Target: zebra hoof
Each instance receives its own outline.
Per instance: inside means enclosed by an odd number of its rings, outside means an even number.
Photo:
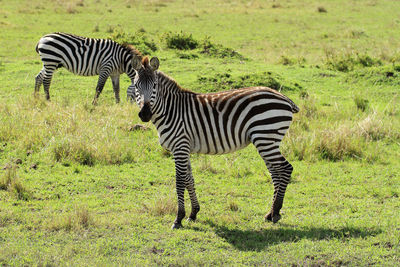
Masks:
[[[196,218],[192,218],[190,217],[186,220],[189,222],[195,222],[196,220]]]
[[[276,223],[281,219],[281,215],[277,214],[279,215],[274,215],[272,218],[272,222],[275,223]]]
[[[272,221],[272,213],[271,212],[269,213],[266,215],[265,214],[264,220],[267,221]]]
[[[265,221],[270,221],[274,223],[278,222],[281,218],[281,215],[280,214],[274,215],[273,216],[271,212],[269,213],[264,217],[265,219]]]
[[[181,223],[174,223],[171,228],[172,229],[179,229],[183,227]]]

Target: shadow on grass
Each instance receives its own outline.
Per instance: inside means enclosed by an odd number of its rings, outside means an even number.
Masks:
[[[321,240],[342,239],[344,240],[352,238],[363,238],[369,236],[374,236],[382,232],[381,230],[376,230],[364,228],[343,227],[338,229],[333,229],[317,227],[300,227],[288,225],[283,225],[278,229],[268,228],[270,229],[254,230],[245,230],[219,225],[210,220],[206,222],[214,229],[216,234],[231,244],[238,249],[244,251],[259,251],[269,246],[285,242],[297,242],[303,239],[308,239],[316,241]]]

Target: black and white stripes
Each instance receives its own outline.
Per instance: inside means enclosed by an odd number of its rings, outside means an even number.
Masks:
[[[52,33],[44,36],[40,39],[35,49],[39,54],[43,63],[43,68],[36,77],[35,90],[36,94],[39,90],[42,83],[43,83],[46,98],[50,100],[49,89],[54,71],[60,67],[64,67],[74,74],[85,76],[90,76],[99,75],[95,96],[93,102],[95,105],[108,77],[111,77],[112,82],[115,95],[116,102],[120,102],[119,91],[119,77],[121,73],[126,73],[133,83],[135,72],[131,64],[132,57],[141,57],[140,53],[130,45],[121,45],[111,40],[87,38],[65,33]],[[128,89],[128,96],[133,94],[131,85]]]
[[[286,188],[289,182],[293,168],[280,152],[279,146],[291,123],[293,114],[299,111],[298,107],[287,97],[274,90],[264,87],[254,87],[209,94],[199,94],[184,90],[173,80],[158,70],[159,62],[157,58],[152,58],[150,63],[146,57],[141,63],[138,59],[133,59],[133,66],[139,72],[135,86],[135,98],[140,107],[139,117],[144,121],[151,120],[158,130],[160,144],[173,153],[176,167],[176,186],[178,201],[178,214],[172,228],[181,228],[181,221],[185,217],[184,198],[184,190],[188,190],[192,205],[192,210],[189,220],[195,220],[200,207],[196,197],[189,155],[191,153],[217,154],[228,153],[246,147],[250,142],[254,144],[271,174],[274,186],[274,196],[271,211],[265,216],[266,220],[277,222],[280,218],[280,210],[282,206]]]

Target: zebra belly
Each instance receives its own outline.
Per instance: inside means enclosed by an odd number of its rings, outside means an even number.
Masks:
[[[237,146],[226,148],[225,148],[220,145],[216,146],[204,145],[205,144],[198,146],[200,147],[194,147],[191,151],[191,153],[205,154],[209,154],[213,155],[218,154],[224,154],[231,153],[238,150],[242,149],[246,147],[250,144],[250,140],[249,142],[241,143]]]

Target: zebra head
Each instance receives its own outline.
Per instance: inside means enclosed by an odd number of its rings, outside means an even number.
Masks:
[[[155,100],[157,92],[157,82],[158,82],[156,70],[158,69],[159,65],[159,61],[157,57],[151,58],[150,63],[146,56],[142,61],[137,57],[133,57],[132,62],[132,66],[137,72],[135,80],[135,87],[134,89],[135,99],[140,108],[139,117],[144,122],[148,122],[152,118],[153,114],[152,110]]]

